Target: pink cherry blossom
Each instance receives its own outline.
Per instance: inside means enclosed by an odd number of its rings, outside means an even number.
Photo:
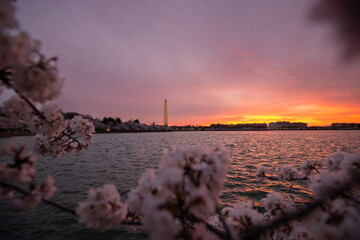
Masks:
[[[116,188],[114,184],[105,184],[104,186],[96,189],[90,189],[88,193],[88,199],[84,202],[80,202],[76,212],[79,217],[79,221],[85,223],[87,227],[100,229],[102,231],[109,229],[112,225],[116,224],[120,224],[123,219],[125,219],[127,212],[127,206],[120,201],[120,197]]]

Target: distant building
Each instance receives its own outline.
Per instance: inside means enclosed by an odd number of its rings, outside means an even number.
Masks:
[[[307,127],[307,123],[297,122],[292,122],[291,124],[290,122],[290,126],[291,128],[302,129],[306,129]]]
[[[297,122],[279,121],[277,122],[273,122],[269,123],[268,128],[271,129],[290,129],[306,129],[307,127],[307,123]]]
[[[271,129],[282,129],[289,128],[290,124],[290,122],[283,121],[280,121],[276,122],[272,122],[268,124],[268,127]]]
[[[210,129],[215,130],[252,130],[261,129],[265,129],[267,128],[267,124],[265,123],[250,123],[232,124],[221,124],[217,123],[219,124],[212,124],[210,125]]]
[[[360,123],[332,123],[331,126],[332,128],[339,129],[360,129]]]

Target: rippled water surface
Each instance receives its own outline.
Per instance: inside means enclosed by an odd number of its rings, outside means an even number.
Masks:
[[[222,144],[230,153],[232,163],[221,199],[223,205],[229,205],[240,200],[249,199],[257,202],[273,190],[287,193],[291,187],[288,183],[270,182],[260,182],[254,177],[257,166],[264,164],[270,167],[276,167],[285,164],[299,165],[304,160],[310,160],[320,157],[324,157],[334,152],[341,151],[352,153],[360,153],[360,131],[270,131],[252,132],[186,132],[99,134],[94,135],[94,144],[90,149],[80,154],[73,154],[56,159],[39,157],[37,171],[37,181],[42,182],[48,174],[53,176],[58,190],[52,200],[59,202],[68,207],[76,208],[77,202],[86,199],[88,189],[100,186],[106,183],[115,183],[123,199],[125,199],[130,189],[136,187],[138,179],[146,168],[156,168],[161,158],[164,149],[168,149],[177,144],[197,144],[201,143],[212,148],[216,143]],[[8,203],[0,203],[0,239],[7,239],[146,239],[145,233],[120,227],[101,233],[95,230],[87,229],[76,221],[71,215],[59,211],[43,204],[34,210],[28,210],[15,213],[10,211]],[[299,182],[292,186],[291,191],[299,196],[297,201],[305,201],[310,197],[305,182]],[[14,140],[20,144],[27,143],[31,149],[32,137],[0,138],[0,144],[4,145],[8,140]]]

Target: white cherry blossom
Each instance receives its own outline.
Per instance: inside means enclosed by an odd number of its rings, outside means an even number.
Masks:
[[[90,189],[88,193],[88,199],[84,202],[80,202],[76,212],[79,217],[79,221],[85,223],[88,227],[100,229],[102,231],[109,229],[112,225],[121,223],[121,221],[125,219],[127,212],[127,206],[120,201],[120,197],[115,185],[111,184],[105,184],[104,186],[96,189]]]

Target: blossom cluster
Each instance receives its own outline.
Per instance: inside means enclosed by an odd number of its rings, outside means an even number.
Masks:
[[[94,132],[94,128],[91,122],[79,116],[77,116],[70,120],[64,120],[62,114],[58,115],[61,119],[60,124],[58,124],[62,126],[61,131],[54,133],[53,132],[53,136],[46,134],[35,134],[35,150],[39,153],[43,155],[47,155],[57,157],[66,154],[70,152],[80,152],[82,149],[87,148],[92,144],[92,133]]]
[[[305,161],[301,166],[301,176],[308,176],[309,182],[309,187],[312,191],[314,195],[314,199],[318,201],[322,200],[321,207],[316,208],[316,210],[309,214],[301,221],[294,221],[280,227],[272,233],[271,239],[335,239],[356,239],[360,233],[360,229],[356,228],[360,222],[359,189],[353,186],[359,183],[360,177],[360,154],[350,154],[339,152],[330,155],[324,159],[317,159],[313,162]],[[302,206],[295,202],[292,194],[285,198],[280,193],[271,193],[266,198],[261,200],[266,212],[264,215],[265,219],[272,219],[286,216],[295,212],[299,209],[305,209],[306,205]],[[300,175],[298,170],[292,167],[284,166],[277,176],[279,180],[293,180]],[[266,174],[271,171],[262,166],[258,168],[257,175],[262,179],[266,178]],[[316,170],[316,174],[310,175],[311,170]],[[268,179],[278,179],[269,177]],[[298,178],[302,180],[306,178]]]
[[[230,161],[228,152],[218,145],[214,150],[209,150],[202,146],[177,146],[170,151],[166,151],[164,156],[161,161],[158,173],[157,175],[154,169],[147,169],[140,179],[138,187],[130,192],[128,196],[127,202],[130,212],[141,215],[143,227],[149,231],[151,239],[172,239],[181,229],[177,222],[181,222],[183,226],[192,217],[207,219],[215,213],[217,200],[223,186]],[[201,231],[202,227],[197,227],[192,234]]]
[[[56,99],[60,95],[63,84],[63,79],[58,75],[58,71],[56,63],[56,58],[46,59],[44,55],[39,54],[38,60],[30,65],[20,66],[15,66],[14,69],[13,83],[12,86],[16,89],[24,94],[27,98],[40,103],[44,103],[50,100]]]
[[[353,183],[355,180],[359,181],[360,165],[360,156],[357,154],[348,154],[343,152],[339,152],[330,155],[323,160],[322,164],[324,168],[320,173],[310,176],[310,189],[312,190],[316,197],[322,197],[331,196],[330,194],[336,189],[342,188]]]
[[[0,10],[0,39],[1,43],[0,48],[0,67],[2,75],[2,81],[4,86],[13,88],[20,92],[26,97],[36,102],[43,103],[49,100],[52,100],[58,97],[61,91],[63,84],[63,79],[58,74],[58,70],[56,64],[56,58],[47,59],[44,55],[40,54],[40,41],[34,40],[25,32],[18,28],[18,24],[14,16],[15,9],[11,1],[1,1]]]
[[[315,161],[311,161],[305,160],[300,166],[300,170],[295,168],[294,166],[287,165],[287,164],[280,167],[275,168],[273,176],[268,175],[272,172],[267,167],[263,166],[259,166],[257,169],[256,175],[259,180],[262,181],[267,178],[268,179],[286,181],[300,180],[304,180],[308,178],[314,171],[318,171],[318,169],[321,169],[323,165],[323,160],[321,159],[316,159]]]
[[[279,219],[297,211],[293,204],[295,204],[292,194],[285,197],[281,193],[272,192],[261,200],[262,207],[256,206],[254,202],[248,200],[236,203],[231,207],[222,208],[221,215],[225,220],[226,225],[229,230],[230,236],[220,237],[220,239],[231,239],[235,240],[242,239],[253,239],[256,234],[258,239],[302,239],[295,236],[302,234],[302,230],[299,234],[300,228],[295,228],[296,222],[289,223],[285,225],[281,225],[276,231],[266,232],[258,232],[260,227],[265,226],[275,220]],[[224,224],[221,223],[220,219],[220,215],[215,215],[208,222],[219,231],[224,232]],[[261,207],[264,211],[258,211]]]
[[[22,146],[18,148],[14,142],[11,142],[0,150],[0,157],[4,159],[12,154],[13,154],[14,163],[0,163],[0,180],[2,184],[0,186],[1,193],[0,194],[0,199],[4,201],[12,199],[11,204],[14,209],[29,208],[34,208],[43,200],[41,199],[47,200],[52,197],[56,189],[53,178],[49,175],[42,185],[36,186],[34,182],[36,160],[36,156],[29,152],[24,152],[26,146]],[[22,196],[14,198],[14,190],[9,186],[14,184],[17,186],[28,186],[31,191],[24,191]]]
[[[254,205],[251,201],[247,201],[245,202],[241,202],[236,204],[231,208],[226,209],[227,213],[228,212],[225,216],[227,217],[227,223],[232,230],[232,235],[235,240],[239,237],[243,237],[245,232],[263,223],[264,223],[264,219],[263,215],[259,213],[255,208],[254,210]]]
[[[42,155],[48,155],[56,157],[71,152],[78,152],[85,148],[88,148],[92,142],[92,134],[94,131],[94,127],[91,122],[78,115],[70,120],[65,120],[59,108],[54,104],[43,105],[40,111],[42,115],[37,115],[33,113],[33,109],[23,100],[16,96],[15,96],[4,102],[5,114],[14,121],[25,122],[32,132],[35,133],[35,150]]]
[[[85,223],[87,227],[99,229],[103,231],[109,228],[115,224],[119,224],[123,221],[127,214],[127,206],[120,201],[120,197],[115,185],[111,184],[105,184],[102,188],[100,187],[96,189],[90,189],[88,193],[88,199],[84,202],[80,202],[76,212],[79,217],[79,221]]]

